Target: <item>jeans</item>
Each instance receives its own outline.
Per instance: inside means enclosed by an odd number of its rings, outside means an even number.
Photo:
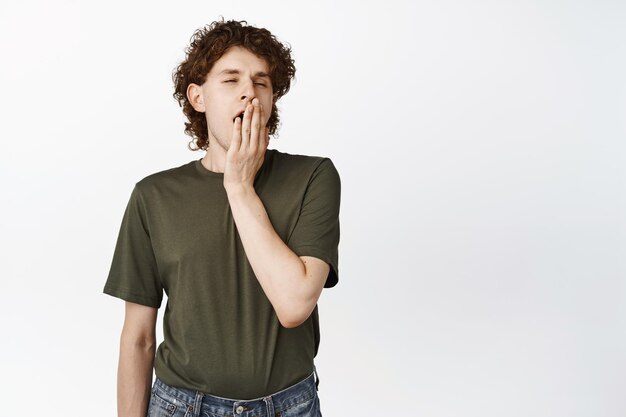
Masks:
[[[215,396],[194,390],[167,385],[157,377],[152,387],[147,417],[289,417],[321,417],[320,405],[317,393],[319,379],[315,370],[312,374],[303,380],[276,393],[260,398],[248,400],[229,399]]]

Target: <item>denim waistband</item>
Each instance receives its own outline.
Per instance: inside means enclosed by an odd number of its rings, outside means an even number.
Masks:
[[[179,400],[192,416],[200,416],[201,410],[217,415],[243,417],[255,415],[266,415],[270,416],[279,415],[288,409],[310,400],[317,395],[319,379],[315,367],[313,373],[299,382],[282,390],[264,397],[246,400],[225,398],[190,389],[168,385],[157,377],[155,380],[153,389],[158,395],[159,391],[171,400]]]

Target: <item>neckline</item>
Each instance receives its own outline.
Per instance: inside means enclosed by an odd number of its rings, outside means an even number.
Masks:
[[[197,172],[203,176],[210,177],[222,178],[223,180],[224,174],[223,172],[215,172],[207,169],[201,162],[202,158],[195,160],[194,165],[196,168]]]
[[[224,178],[224,172],[215,172],[207,169],[201,162],[202,158],[194,160],[194,165],[197,171],[201,176],[205,177]],[[263,165],[266,165],[271,153],[273,153],[274,149],[267,148],[265,153]],[[262,166],[257,173],[257,177],[264,167]]]

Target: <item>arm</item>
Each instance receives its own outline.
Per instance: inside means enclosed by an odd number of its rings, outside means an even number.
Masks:
[[[149,403],[152,381],[152,374],[156,344],[155,330],[157,313],[158,309],[126,301],[125,310],[125,319],[120,341],[120,349],[117,386],[118,417],[143,417],[147,414]]]
[[[267,121],[263,108],[255,97],[251,105],[247,106],[243,121],[235,119],[231,143],[227,153],[224,174],[224,184],[235,223],[243,244],[246,255],[259,282],[272,305],[283,327],[296,327],[307,319],[315,307],[325,283],[330,267],[325,261],[309,256],[298,257],[283,241],[274,229],[264,207],[253,186],[255,176],[262,164],[269,140],[269,133],[265,125]]]
[[[329,264],[314,257],[296,255],[282,240],[273,228],[263,204],[253,187],[227,187],[227,192],[232,213],[248,259],[256,276],[264,291],[273,306],[282,325],[288,328],[298,326],[308,318],[317,303],[329,272]]]

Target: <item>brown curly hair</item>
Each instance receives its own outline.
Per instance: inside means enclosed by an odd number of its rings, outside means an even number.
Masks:
[[[276,102],[289,91],[291,80],[295,75],[294,61],[291,57],[291,47],[283,45],[266,29],[247,25],[247,21],[238,21],[230,20],[225,22],[223,18],[195,31],[190,40],[190,45],[185,49],[186,55],[185,60],[178,65],[172,75],[175,90],[173,97],[177,100],[189,122],[185,122],[185,133],[193,138],[188,145],[189,149],[193,151],[201,149],[205,150],[209,147],[208,136],[208,129],[205,114],[197,111],[193,108],[187,97],[186,92],[190,83],[202,85],[215,62],[232,46],[242,46],[267,61],[273,89],[274,104],[267,125],[270,135],[275,135],[279,122],[279,117]],[[195,149],[190,146],[195,141],[197,145]]]

